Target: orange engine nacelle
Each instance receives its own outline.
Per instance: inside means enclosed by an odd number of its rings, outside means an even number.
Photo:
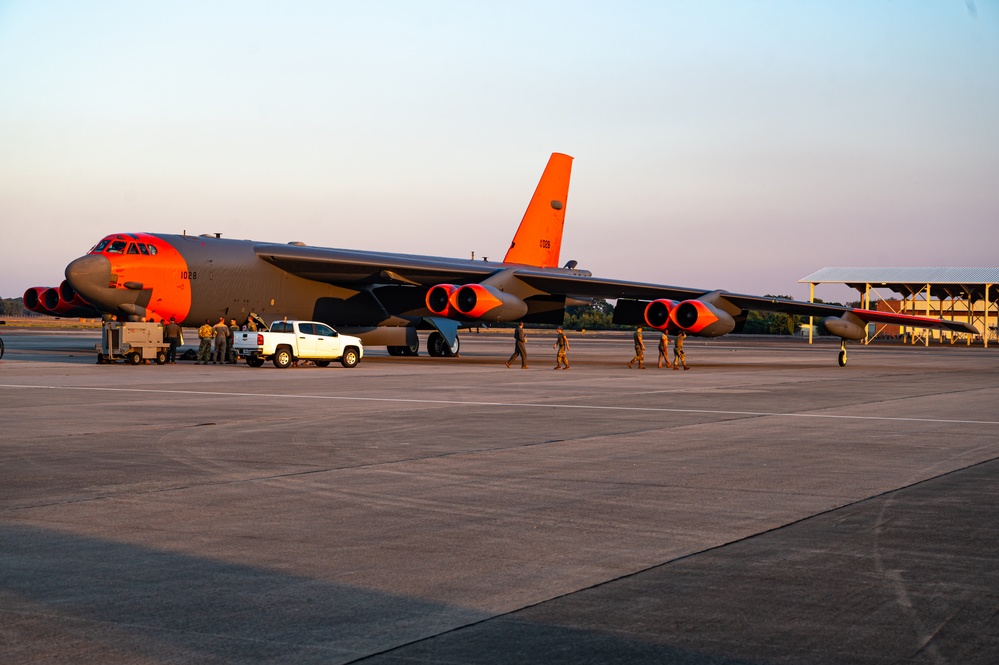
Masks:
[[[451,307],[450,301],[451,295],[459,288],[455,285],[449,284],[440,284],[431,288],[426,295],[426,305],[431,312],[437,315],[451,318],[453,313]]]
[[[452,293],[450,299],[451,306],[464,317],[471,319],[493,321],[497,322],[518,320],[528,312],[528,305],[521,299],[511,294],[506,293],[491,286],[480,284],[464,285]]]
[[[655,329],[664,330],[669,327],[671,320],[671,313],[676,307],[678,303],[675,301],[667,299],[660,299],[651,302],[645,307],[644,317],[646,324]]]
[[[24,292],[23,297],[23,301],[24,307],[30,311],[38,313],[48,314],[49,312],[42,303],[41,295],[51,287],[31,287]]]
[[[689,300],[679,303],[670,314],[670,319],[679,328],[690,334],[706,337],[712,337],[724,335],[732,331],[735,327],[735,320],[729,314],[706,302],[699,300]]]

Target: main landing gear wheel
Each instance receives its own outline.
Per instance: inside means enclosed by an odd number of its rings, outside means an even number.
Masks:
[[[845,345],[845,341],[844,341],[839,352],[838,357],[838,364],[842,367],[846,366],[847,362],[847,354]]]
[[[428,336],[427,347],[427,351],[430,356],[437,357],[450,357],[458,355],[460,347],[460,339],[456,336],[454,345],[449,347],[444,336],[438,331],[434,331]]]
[[[419,343],[417,342],[411,345],[404,345],[388,346],[387,349],[390,356],[417,356],[419,351]]]

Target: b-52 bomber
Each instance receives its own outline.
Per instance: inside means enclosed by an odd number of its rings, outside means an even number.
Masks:
[[[359,336],[366,346],[385,345],[391,355],[416,355],[419,350],[418,330],[429,330],[427,353],[444,358],[459,353],[461,328],[489,323],[523,321],[528,324],[562,324],[566,306],[601,299],[616,300],[613,322],[706,337],[722,336],[737,329],[751,310],[818,317],[826,331],[842,339],[838,364],[846,365],[846,340],[863,340],[869,322],[977,333],[968,323],[833,305],[596,277],[573,262],[558,266],[572,162],[570,155],[553,153],[503,260],[498,262],[230,239],[212,235],[118,233],[105,236],[85,255],[71,262],[65,270],[65,281],[57,288],[33,287],[24,294],[24,305],[35,311],[65,316],[101,315],[126,320],[175,318],[184,327],[222,318],[244,322],[252,312],[264,319],[305,319],[327,323],[344,333]]]

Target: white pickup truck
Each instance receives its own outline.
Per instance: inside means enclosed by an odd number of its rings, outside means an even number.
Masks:
[[[325,367],[335,360],[339,360],[344,367],[355,367],[363,356],[363,347],[359,338],[340,334],[328,325],[317,321],[275,321],[267,331],[236,331],[234,337],[234,347],[238,356],[244,359],[252,367],[261,367],[269,358],[277,368],[287,368],[297,360],[309,360],[321,367]]]

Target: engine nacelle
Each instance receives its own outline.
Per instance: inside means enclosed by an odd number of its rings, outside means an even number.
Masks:
[[[646,306],[644,314],[645,323],[652,328],[659,330],[664,330],[670,325],[671,321],[670,315],[678,304],[676,301],[665,299],[660,299],[651,302]]]
[[[38,313],[48,313],[41,301],[41,294],[45,292],[50,287],[31,287],[24,292],[23,297],[23,301],[24,307],[30,311]]]
[[[866,326],[863,322],[847,313],[841,317],[831,316],[824,318],[822,322],[825,329],[831,334],[842,338],[857,341],[866,338]]]
[[[440,284],[431,288],[426,295],[426,305],[431,312],[439,316],[450,318],[453,313],[451,309],[450,299],[452,294],[459,288],[455,285],[449,284]]]
[[[724,335],[732,331],[735,327],[735,321],[730,314],[709,303],[697,299],[680,302],[671,312],[670,319],[675,325],[689,334],[706,337],[712,337]]]
[[[47,310],[52,313],[61,314],[59,291],[59,288],[49,288],[42,292],[39,297],[41,305]]]
[[[460,287],[452,293],[450,299],[451,307],[458,311],[464,317],[471,319],[500,322],[518,320],[528,312],[528,306],[524,301],[516,296],[499,290],[492,286],[480,284],[472,284]]]

